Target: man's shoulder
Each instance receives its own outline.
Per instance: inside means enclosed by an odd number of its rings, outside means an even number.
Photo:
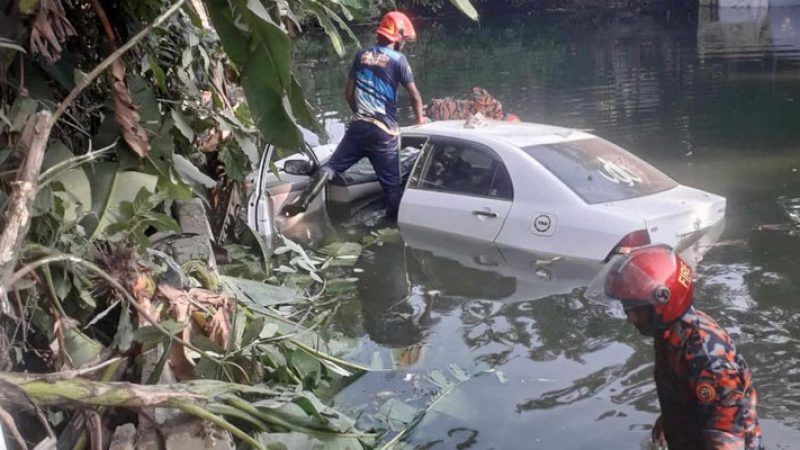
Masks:
[[[715,365],[714,361],[734,361],[736,357],[736,348],[728,334],[719,324],[704,313],[697,311],[683,322],[683,333],[684,339],[682,350],[686,359],[694,362],[695,365],[702,366]]]

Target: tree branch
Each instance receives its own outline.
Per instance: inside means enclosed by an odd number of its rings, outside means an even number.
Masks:
[[[26,235],[30,221],[30,215],[29,210],[38,190],[38,177],[42,164],[46,146],[54,120],[49,111],[41,111],[30,119],[23,133],[23,137],[21,141],[27,143],[24,159],[17,173],[16,179],[12,183],[12,190],[4,216],[4,228],[0,237],[0,315],[8,311],[8,292],[11,286],[10,282],[17,260],[19,250]]]

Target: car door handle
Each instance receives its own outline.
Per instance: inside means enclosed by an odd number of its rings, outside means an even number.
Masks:
[[[490,211],[482,210],[475,210],[471,212],[473,213],[472,214],[476,216],[482,216],[490,218],[497,218],[498,214],[494,212]]]

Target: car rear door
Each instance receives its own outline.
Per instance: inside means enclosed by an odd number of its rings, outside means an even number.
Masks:
[[[476,143],[450,138],[432,137],[429,145],[425,147],[413,170],[401,202],[398,221],[401,226],[410,226],[438,231],[483,241],[493,241],[498,234],[510,210],[513,198],[513,187],[507,170],[500,157],[489,147]]]

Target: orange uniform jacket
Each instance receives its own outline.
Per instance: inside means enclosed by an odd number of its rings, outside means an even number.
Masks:
[[[761,433],[756,413],[757,394],[751,385],[750,372],[745,361],[738,353],[728,334],[712,319],[704,313],[691,308],[655,338],[655,378],[665,434],[670,450],[714,449],[719,450],[762,450]]]

